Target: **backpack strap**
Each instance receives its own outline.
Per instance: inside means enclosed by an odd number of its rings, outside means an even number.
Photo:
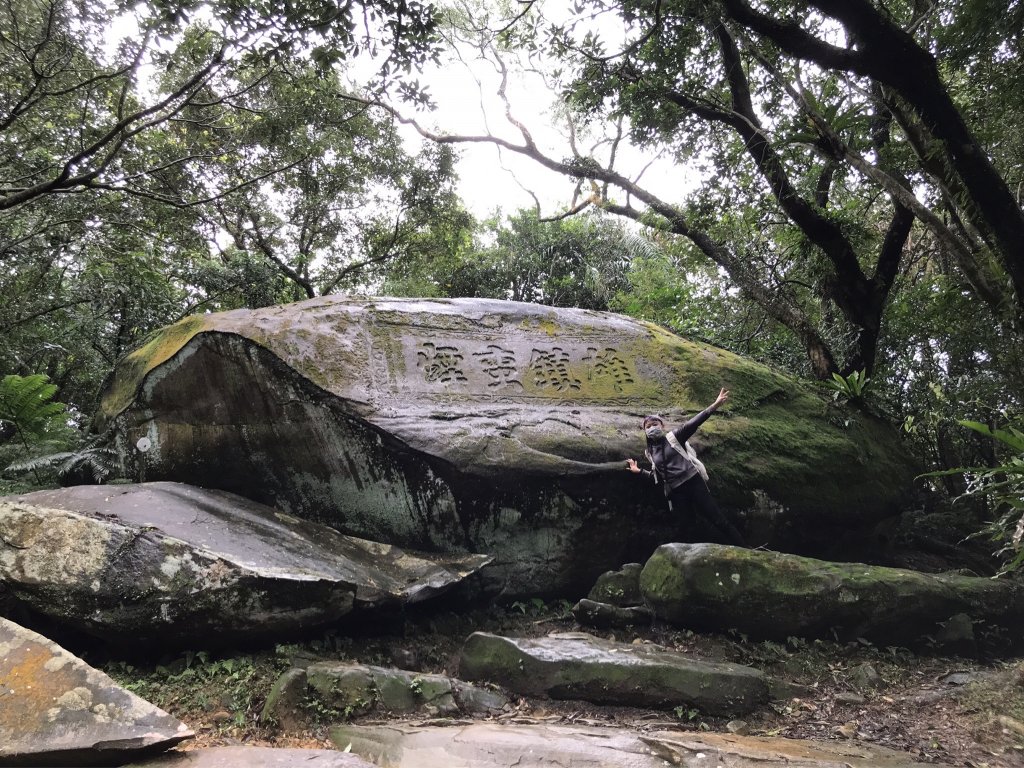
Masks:
[[[706,467],[698,458],[695,450],[688,442],[681,444],[673,432],[670,431],[665,434],[667,441],[672,448],[680,454],[686,457],[694,466],[705,481],[708,481],[708,473]]]

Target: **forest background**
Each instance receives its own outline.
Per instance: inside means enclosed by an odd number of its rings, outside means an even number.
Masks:
[[[1024,4],[1016,0],[763,0],[591,0],[433,5],[411,0],[247,0],[153,0],[135,5],[103,0],[0,0],[0,375],[0,491],[117,475],[116,459],[89,427],[102,384],[118,361],[156,329],[192,313],[271,305],[334,293],[405,296],[478,296],[620,312],[758,359],[821,385],[851,419],[867,411],[896,423],[926,469],[942,473],[923,485],[922,508],[943,509],[966,492],[974,501],[953,506],[957,534],[987,533],[1008,565],[1020,559],[1024,440],[1020,427],[1024,386]],[[475,170],[492,157],[496,207],[485,214],[458,194],[461,153],[471,153]],[[438,94],[431,86],[457,67],[475,84]],[[529,181],[532,166],[562,183]],[[444,104],[477,114],[471,127]],[[502,209],[525,194],[531,205]]]

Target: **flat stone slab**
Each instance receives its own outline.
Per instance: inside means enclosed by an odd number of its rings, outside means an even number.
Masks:
[[[680,706],[692,707],[711,715],[743,715],[769,699],[769,682],[760,670],[736,664],[698,661],[658,646],[634,645],[605,641],[584,633],[565,633],[536,639],[512,638],[478,632],[470,636],[463,648],[460,661],[460,675],[470,680],[489,680],[522,695],[544,695],[559,699],[577,699],[602,704],[670,709]]]
[[[700,630],[725,631],[734,629],[757,638],[785,639],[790,636],[864,638],[877,644],[922,647],[957,613],[1004,628],[1012,638],[1024,631],[1024,589],[1015,581],[946,574],[928,574],[909,570],[853,563],[836,563],[770,551],[752,550],[715,544],[670,544],[660,546],[646,563],[639,579],[645,602],[657,616],[679,626]]]
[[[375,711],[403,714],[418,712],[441,717],[461,715],[468,716],[499,712],[509,703],[505,696],[447,676],[344,662],[320,662],[311,665],[305,670],[306,686],[306,699],[318,701],[325,710],[336,712],[345,719]]]
[[[159,757],[132,764],[132,768],[376,768],[373,764],[356,755],[337,750],[254,747],[219,747],[194,750],[169,752]]]
[[[641,734],[623,729],[477,723],[447,727],[421,727],[401,725],[365,726],[346,725],[331,729],[330,736],[335,745],[370,759],[381,768],[548,768],[565,765],[574,768],[663,768],[667,765],[691,768],[768,768],[775,766],[790,768],[911,768],[924,765],[899,752],[853,742],[824,742],[676,732]]]
[[[694,768],[707,768],[720,765],[732,768],[763,768],[776,765],[791,768],[911,768],[925,765],[905,753],[855,741],[806,740],[747,736],[731,734],[681,732],[660,732],[640,735],[640,739],[651,748],[653,752],[671,765],[690,766]]]
[[[105,765],[123,763],[136,755],[163,750],[195,735],[187,726],[167,713],[119,686],[106,675],[51,641],[4,618],[0,618],[0,766],[56,766]]]
[[[477,723],[447,727],[421,727],[401,725],[367,726],[344,725],[330,729],[330,739],[340,749],[350,748],[352,752],[372,761],[381,768],[551,768],[556,765],[576,768],[665,768],[665,761],[633,733],[624,730],[592,728],[567,728],[551,726],[513,726],[494,723]]]
[[[846,426],[833,423],[828,402],[811,387],[747,359],[616,314],[483,299],[406,299],[327,296],[280,306],[195,315],[163,329],[119,363],[102,397],[97,425],[112,428],[130,474],[232,491],[360,537],[431,551],[492,553],[496,561],[481,578],[508,596],[587,589],[601,571],[648,555],[655,545],[678,537],[679,518],[668,513],[658,487],[626,472],[625,458],[641,456],[644,445],[638,423],[645,413],[660,412],[673,424],[706,407],[724,385],[734,391],[727,407],[707,423],[692,442],[698,452],[708,451],[718,504],[758,543],[775,538],[830,538],[835,526],[862,525],[900,511],[917,472],[893,427],[864,414]],[[153,447],[144,455],[135,447],[144,436]]]
[[[353,537],[226,492],[202,489],[178,483],[161,482],[141,484],[73,487],[0,498],[0,580],[11,596],[37,611],[92,634],[116,640],[130,634],[132,641],[149,638],[172,641],[196,637],[204,641],[256,634],[281,634],[338,620],[356,606],[369,607],[422,601],[446,590],[490,561],[487,556],[420,554]]]
[[[599,602],[589,599],[581,599],[572,609],[573,616],[580,624],[591,627],[600,628],[625,627],[642,624],[651,625],[655,615],[648,608],[641,606],[635,606],[622,607],[617,605]]]

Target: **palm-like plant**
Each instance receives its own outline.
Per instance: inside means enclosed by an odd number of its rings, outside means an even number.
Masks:
[[[995,429],[976,421],[962,420],[961,425],[1001,443],[1007,450],[1005,457],[998,465],[991,467],[963,467],[929,473],[922,477],[934,477],[957,474],[963,474],[967,482],[967,489],[961,497],[984,497],[991,503],[995,516],[978,535],[987,535],[1000,546],[995,555],[1007,561],[999,573],[1006,573],[1019,569],[1024,563],[1024,432],[1013,427]]]

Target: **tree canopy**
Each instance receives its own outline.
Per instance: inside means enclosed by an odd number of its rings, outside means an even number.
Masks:
[[[422,131],[440,142],[490,141],[594,187],[586,202],[690,241],[772,320],[798,339],[815,376],[875,370],[893,291],[911,279],[918,259],[926,259],[984,305],[986,317],[1006,334],[1020,335],[1022,314],[1022,211],[1014,191],[1020,187],[1019,154],[975,114],[995,107],[985,84],[1019,81],[1019,34],[1002,25],[1003,34],[977,34],[979,10],[1007,24],[997,5],[959,4],[772,2],[754,7],[742,2],[631,0],[617,3],[580,2],[568,16],[542,1],[529,3],[511,20],[456,21],[464,36],[500,68],[507,69],[517,51],[547,60],[551,79],[569,108],[570,134],[562,155],[542,150],[522,120],[512,119],[523,140]],[[701,175],[697,190],[670,198],[616,168],[616,148],[625,140],[674,158],[683,173]],[[612,129],[604,152],[586,152],[574,137]],[[965,80],[953,63],[983,70],[983,81]]]
[[[434,5],[406,0],[142,3],[0,0],[0,374],[47,375],[76,422],[87,422],[102,381],[120,358],[154,329],[194,312],[260,306],[346,291],[421,296],[483,296],[625,312],[824,381],[868,382],[871,406],[900,422],[936,467],[998,459],[978,433],[962,436],[957,419],[994,423],[1020,414],[1024,377],[1024,133],[1023,9],[1009,0],[763,0],[594,0]],[[486,141],[564,175],[571,198],[555,211],[521,211],[474,220],[456,193],[458,146]],[[473,135],[423,126],[431,119],[428,65],[447,67],[469,59],[497,72],[507,129]],[[565,135],[560,147],[544,143],[535,114],[512,101],[508,82],[524,70],[544,79]],[[674,186],[654,183],[646,168],[669,165]],[[409,122],[431,141],[410,144]],[[639,171],[623,164],[628,153],[642,159]]]

